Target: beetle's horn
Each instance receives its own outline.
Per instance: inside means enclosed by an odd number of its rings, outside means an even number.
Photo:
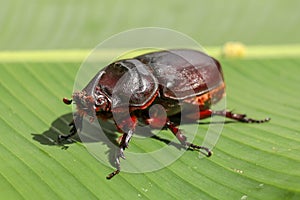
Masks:
[[[63,98],[63,102],[68,105],[70,105],[72,103],[72,99]]]

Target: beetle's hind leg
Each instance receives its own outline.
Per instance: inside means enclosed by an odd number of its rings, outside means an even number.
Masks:
[[[235,120],[240,122],[249,123],[262,123],[267,122],[271,119],[270,118],[266,118],[261,120],[251,119],[253,118],[247,118],[247,115],[245,114],[241,114],[233,113],[232,111],[228,111],[224,110],[215,111],[209,109],[194,113],[192,112],[184,116],[188,119],[192,120],[196,120],[208,118],[214,116],[223,116],[227,118]]]
[[[262,123],[270,121],[270,118],[266,118],[261,120],[251,119],[253,118],[247,118],[246,114],[238,114],[234,113],[231,111],[221,110],[223,111],[211,111],[213,116],[214,115],[223,116],[230,119],[236,120],[240,122],[249,123]]]
[[[183,146],[187,147],[194,150],[204,150],[206,154],[207,157],[210,157],[212,155],[212,151],[208,148],[203,146],[200,146],[187,142],[187,140],[186,136],[184,136],[180,129],[178,129],[174,123],[169,120],[167,120],[166,125],[167,128],[171,130],[172,134],[173,133]]]

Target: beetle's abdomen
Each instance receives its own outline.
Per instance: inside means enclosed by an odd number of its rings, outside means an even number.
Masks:
[[[204,94],[189,98],[183,100],[184,103],[190,103],[188,104],[198,105],[200,110],[201,111],[209,109],[211,106],[211,105],[215,104],[221,100],[225,95],[225,84],[223,83],[218,87]]]
[[[155,100],[154,104],[158,104],[162,105],[167,113],[168,117],[169,116],[175,115],[185,110],[185,112],[194,112],[196,108],[200,110],[198,111],[208,110],[211,106],[211,105],[215,104],[221,100],[225,95],[225,84],[223,83],[218,87],[204,94],[192,97],[187,98],[182,100],[176,100],[168,98],[166,99],[161,99],[159,98]]]

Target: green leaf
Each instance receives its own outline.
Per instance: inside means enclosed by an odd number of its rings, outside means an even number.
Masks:
[[[197,152],[187,151],[177,160],[169,166],[158,171],[136,174],[122,172],[111,180],[106,180],[105,176],[112,171],[114,167],[107,167],[96,160],[87,150],[83,144],[79,142],[68,144],[66,150],[56,143],[57,134],[68,134],[68,124],[72,117],[71,108],[61,102],[62,97],[69,97],[72,92],[74,79],[80,63],[31,63],[0,63],[0,109],[1,113],[0,122],[1,139],[0,144],[0,178],[1,198],[6,199],[114,199],[259,199],[300,199],[300,173],[299,168],[300,154],[299,150],[300,140],[299,132],[300,128],[299,118],[300,114],[299,71],[300,59],[254,59],[252,60],[222,60],[227,89],[227,108],[239,113],[247,113],[248,117],[259,118],[272,117],[270,123],[260,124],[226,123],[216,146],[212,157],[199,159]],[[167,144],[150,138],[143,140],[133,137],[130,148],[135,151],[145,152]],[[204,123],[199,126],[199,132],[193,143],[201,144],[203,139],[203,133],[210,125]],[[166,130],[158,134],[163,138],[169,138],[172,134]],[[187,130],[194,125],[185,125]]]

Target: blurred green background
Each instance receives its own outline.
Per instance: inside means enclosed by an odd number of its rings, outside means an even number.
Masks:
[[[146,1],[46,0],[0,0],[0,176],[0,199],[231,199],[300,199],[300,133],[299,75],[300,69],[300,1],[264,0],[241,1],[237,0]],[[122,173],[108,182],[104,177],[113,170],[99,162],[86,150],[83,144],[75,140],[66,151],[55,142],[57,135],[68,133],[68,122],[72,119],[71,108],[62,103],[61,98],[71,95],[76,74],[85,55],[98,44],[112,35],[130,29],[150,26],[174,29],[190,36],[219,58],[222,64],[227,85],[227,107],[237,112],[245,113],[254,118],[272,117],[271,122],[264,124],[253,124],[231,123],[225,124],[222,134],[214,150],[214,155],[208,159],[198,159],[198,153],[189,151],[171,165],[159,171],[141,174]],[[229,41],[238,41],[244,43],[252,56],[236,59],[221,58],[219,52],[223,44]],[[157,146],[165,144],[150,138],[143,141],[133,138],[129,147],[134,151],[146,152]],[[199,133],[193,143],[200,144],[209,125],[204,123],[199,126]],[[164,130],[158,135],[163,138],[170,138],[170,132]],[[193,129],[193,125],[184,125],[187,131]],[[27,59],[37,55],[37,59]],[[106,59],[104,54],[100,59]]]
[[[146,1],[142,0],[122,1],[112,0],[108,1],[88,0],[84,1],[76,0],[32,0],[26,1],[16,0],[1,1],[0,14],[1,31],[0,36],[0,50],[42,49],[93,48],[97,44],[112,35],[128,29],[152,26],[174,29],[190,36],[203,45],[221,45],[228,41],[234,40],[249,44],[282,44],[299,43],[299,12],[300,2],[296,0],[283,1],[277,0],[248,1],[232,0],[227,1],[221,0],[202,1],[197,0],[185,1]]]

